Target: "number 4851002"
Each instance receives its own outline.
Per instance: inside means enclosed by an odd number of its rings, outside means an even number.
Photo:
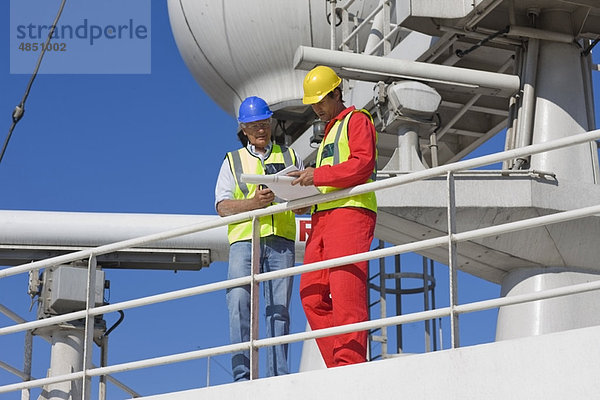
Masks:
[[[48,43],[47,45],[44,43],[37,43],[21,42],[18,49],[22,51],[32,51],[37,52],[38,50],[53,51],[61,52],[67,50],[66,43]]]

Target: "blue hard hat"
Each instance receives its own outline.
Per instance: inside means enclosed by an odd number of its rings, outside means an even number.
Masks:
[[[273,114],[268,105],[263,99],[255,96],[251,96],[246,98],[241,104],[239,108],[238,119],[239,123],[247,123],[260,120],[264,120],[270,118]]]

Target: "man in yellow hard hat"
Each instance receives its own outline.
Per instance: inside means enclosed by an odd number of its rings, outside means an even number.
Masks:
[[[366,110],[357,110],[354,106],[346,107],[343,102],[340,78],[330,67],[318,66],[307,74],[303,83],[304,92],[303,103],[310,104],[318,117],[327,124],[324,137],[318,149],[315,167],[289,174],[296,177],[292,184],[316,185],[323,194],[373,181],[376,173],[376,133],[372,118]],[[307,241],[304,260],[305,264],[369,251],[373,237],[377,209],[375,193],[368,193],[314,205],[311,220],[311,232]],[[368,317],[367,292],[368,262],[364,261],[323,270],[305,273],[301,276],[300,295],[309,324],[313,330],[365,321]],[[366,358],[367,332],[363,331],[315,339],[326,365],[331,367],[364,362]]]

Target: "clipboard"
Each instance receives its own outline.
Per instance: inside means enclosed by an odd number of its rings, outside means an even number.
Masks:
[[[284,201],[288,201],[311,196],[316,195],[321,193],[316,186],[302,186],[298,185],[292,186],[291,183],[295,178],[286,175],[290,172],[298,170],[297,166],[293,165],[284,169],[276,174],[270,175],[244,174],[241,175],[242,182],[256,184],[261,184],[265,185],[271,189],[277,198]]]

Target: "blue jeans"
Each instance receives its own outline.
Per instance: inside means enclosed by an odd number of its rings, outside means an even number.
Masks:
[[[262,284],[266,308],[266,333],[268,337],[284,335],[289,333],[290,318],[288,309],[290,301],[293,282],[293,277],[289,277],[267,281]],[[229,313],[230,331],[230,343],[248,342],[250,338],[250,285],[228,289],[226,296]],[[295,242],[273,235],[261,239],[260,250],[260,272],[266,272],[279,270],[294,266],[295,260]],[[237,278],[250,275],[251,269],[251,241],[240,241],[230,245],[228,279]],[[288,344],[267,347],[267,370],[268,376],[288,374]],[[232,369],[234,381],[250,379],[249,350],[232,354]]]

